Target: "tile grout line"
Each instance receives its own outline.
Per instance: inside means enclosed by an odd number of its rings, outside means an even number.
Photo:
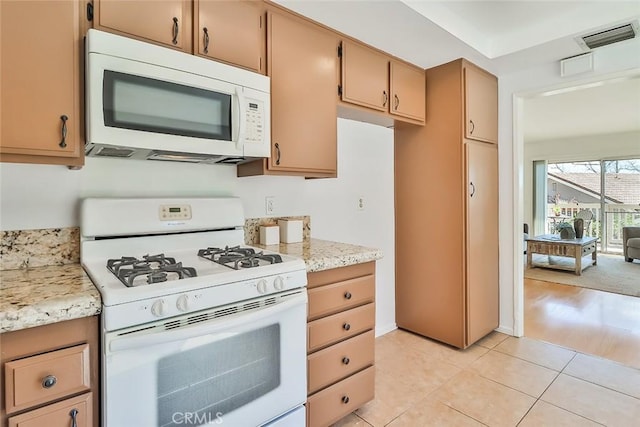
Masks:
[[[533,408],[540,400],[544,394],[551,386],[570,362],[575,358],[577,353],[575,353],[572,357],[559,372],[554,370],[556,374],[554,378],[540,394],[535,400],[531,406],[519,421],[516,425],[516,427],[522,423],[522,422],[530,412]],[[542,401],[546,403],[548,402]],[[540,366],[542,365],[537,365]]]

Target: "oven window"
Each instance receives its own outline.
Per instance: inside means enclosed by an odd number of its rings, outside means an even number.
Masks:
[[[199,425],[209,422],[213,423],[224,415],[266,394],[280,385],[280,324],[274,324],[263,328],[231,336],[225,339],[197,347],[160,359],[158,363],[157,382],[158,400],[158,426]]]
[[[106,126],[168,134],[231,141],[231,95],[139,76],[105,70],[103,89],[103,112]]]

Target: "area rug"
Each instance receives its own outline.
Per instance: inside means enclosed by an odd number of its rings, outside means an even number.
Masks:
[[[622,255],[598,254],[597,259],[597,266],[583,267],[591,264],[591,255],[582,259],[583,272],[581,276],[576,276],[574,272],[535,267],[530,269],[525,267],[524,274],[525,278],[565,284],[638,297],[640,297],[640,261],[636,260],[631,263],[625,262]],[[570,258],[533,254],[533,263],[544,263],[570,266],[574,266],[575,261]]]

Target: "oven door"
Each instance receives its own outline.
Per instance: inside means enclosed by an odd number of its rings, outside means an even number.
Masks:
[[[105,334],[103,338],[103,426],[108,427],[135,426],[185,426],[220,424],[238,426],[261,426],[303,404],[306,399],[306,291],[302,289],[295,292],[203,311]]]

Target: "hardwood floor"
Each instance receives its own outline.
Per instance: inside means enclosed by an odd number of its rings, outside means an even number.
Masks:
[[[525,336],[531,338],[559,345],[567,348],[613,360],[640,369],[640,298],[566,285],[529,279],[525,279]]]

